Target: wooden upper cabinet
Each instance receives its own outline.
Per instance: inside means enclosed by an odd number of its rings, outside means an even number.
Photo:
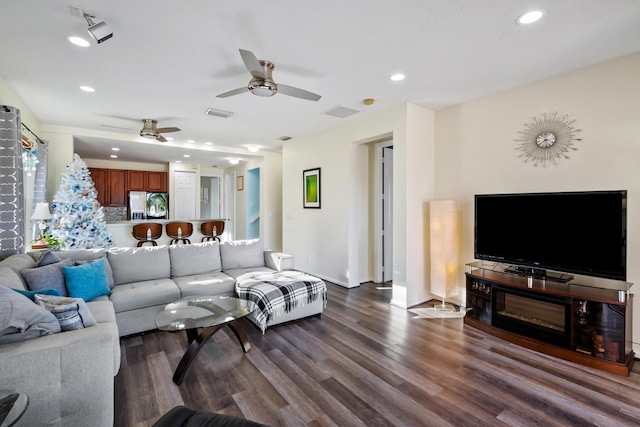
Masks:
[[[147,180],[146,178],[147,172],[134,170],[128,170],[128,191],[145,191],[147,188]]]
[[[145,172],[146,176],[146,190],[156,192],[166,192],[167,184],[167,172],[159,172],[149,171]]]
[[[89,168],[94,185],[97,192],[97,199],[99,203],[103,206],[108,206],[109,200],[108,196],[109,194],[107,186],[107,177],[108,171],[107,169]]]
[[[128,175],[127,170],[109,169],[108,174],[109,206],[127,206],[127,181]]]

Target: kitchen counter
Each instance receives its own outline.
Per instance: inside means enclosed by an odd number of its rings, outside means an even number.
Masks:
[[[217,220],[215,219],[168,219],[161,219],[157,220],[138,220],[116,221],[107,221],[107,229],[111,232],[114,245],[118,247],[136,247],[138,242],[132,235],[132,227],[138,224],[150,222],[155,222],[163,224],[178,221],[191,222],[193,225],[193,232],[189,239],[192,243],[199,243],[203,236],[200,232],[200,224],[207,221]],[[170,240],[163,228],[163,235],[155,241],[160,245],[168,245]],[[149,243],[144,246],[151,246]]]

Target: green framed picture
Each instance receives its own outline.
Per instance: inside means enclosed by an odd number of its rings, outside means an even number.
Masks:
[[[321,208],[321,189],[320,168],[314,168],[314,169],[303,170],[303,208]]]

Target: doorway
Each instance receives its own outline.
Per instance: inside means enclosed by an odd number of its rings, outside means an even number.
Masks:
[[[225,231],[229,240],[235,240],[236,234],[235,225],[236,217],[235,213],[236,207],[236,172],[232,171],[224,175],[224,205],[225,227]]]
[[[376,200],[375,205],[376,216],[375,266],[375,281],[390,286],[393,278],[393,140],[387,140],[375,144],[375,176]]]
[[[246,226],[246,238],[251,239],[260,238],[260,168],[254,168],[256,169],[247,170],[246,175]]]
[[[200,182],[201,186],[200,209],[200,218],[207,219],[224,219],[222,208],[222,180],[220,176],[201,176]]]

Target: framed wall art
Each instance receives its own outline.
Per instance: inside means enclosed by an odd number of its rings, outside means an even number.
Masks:
[[[321,208],[321,187],[320,168],[314,168],[314,169],[303,170],[303,208]]]
[[[244,188],[244,176],[238,176],[237,179],[237,191],[242,191]]]

